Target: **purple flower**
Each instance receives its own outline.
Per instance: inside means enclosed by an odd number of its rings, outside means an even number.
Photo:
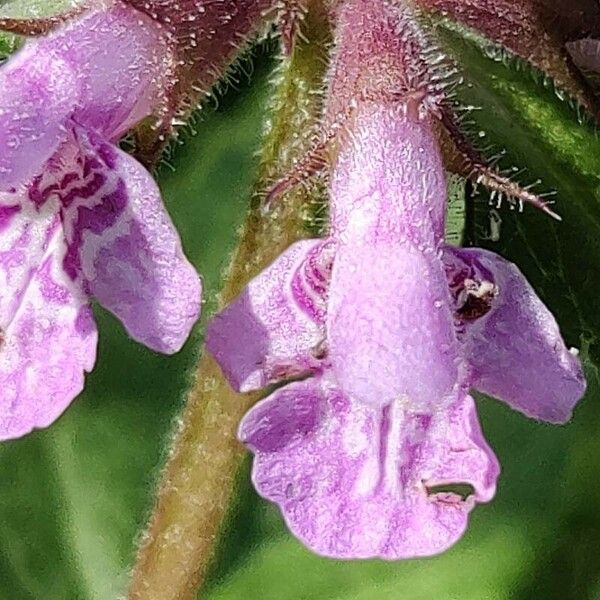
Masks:
[[[28,43],[0,71],[0,439],[13,438],[52,423],[83,388],[85,371],[92,370],[95,360],[97,334],[89,304],[92,298],[114,313],[123,323],[132,337],[159,352],[178,352],[199,315],[201,282],[183,253],[179,237],[161,201],[160,193],[149,172],[113,143],[134,124],[155,110],[171,66],[171,54],[160,28],[149,18],[119,2],[89,13],[48,36]]]
[[[530,417],[555,423],[565,423],[586,387],[578,358],[564,346],[556,321],[515,266],[485,249],[460,249],[444,245],[446,183],[427,95],[407,94],[407,102],[394,102],[390,95],[376,93],[356,103],[347,131],[339,136],[331,177],[329,238],[298,241],[246,287],[245,291],[210,324],[206,343],[235,389],[244,392],[283,382],[288,382],[250,410],[240,425],[239,438],[254,452],[253,481],[259,493],[279,506],[292,532],[316,553],[339,558],[380,557],[394,559],[435,554],[452,545],[465,531],[470,509],[493,498],[500,465],[483,438],[470,389],[490,394]],[[389,33],[393,45],[402,32],[388,16],[363,32],[372,5],[356,0],[365,9],[356,12],[351,49],[338,44],[337,56],[361,59],[361,44],[374,46]],[[376,77],[378,68],[393,75],[395,55],[372,52],[366,78]],[[346,87],[353,87],[353,69],[333,65]],[[333,93],[330,102],[339,103],[340,95]]]

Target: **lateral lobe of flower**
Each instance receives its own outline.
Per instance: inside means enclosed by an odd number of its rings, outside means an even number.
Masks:
[[[211,321],[207,329],[206,346],[218,361],[233,387],[242,392],[260,389],[271,383],[316,370],[320,364],[318,358],[319,346],[325,337],[324,322],[325,314],[321,306],[325,304],[331,266],[332,245],[320,240],[305,240],[293,244],[269,267],[251,282],[239,297]]]
[[[570,418],[574,407],[584,394],[586,385],[580,361],[565,345],[554,317],[544,305],[516,266],[491,252],[477,248],[461,249],[445,247],[444,260],[450,285],[455,289],[457,282],[467,278],[473,282],[491,282],[497,291],[489,300],[489,309],[479,317],[465,322],[462,340],[463,353],[468,362],[470,385],[478,390],[501,399],[527,416],[553,423],[566,423]]]

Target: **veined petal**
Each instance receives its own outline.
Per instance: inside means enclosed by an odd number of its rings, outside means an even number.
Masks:
[[[20,309],[22,299],[26,293],[31,280],[48,253],[50,244],[59,226],[59,211],[57,199],[38,207],[23,194],[0,194],[0,330],[6,330]]]
[[[45,427],[52,423],[82,390],[84,385],[84,372],[91,370],[94,366],[97,337],[94,321],[85,295],[78,284],[68,278],[62,268],[62,256],[65,250],[57,207],[47,203],[39,213],[32,203],[13,204],[9,196],[1,195],[0,215],[4,214],[4,225],[0,216],[0,366],[0,440],[18,437],[38,427]],[[5,210],[18,205],[19,210]]]
[[[63,267],[73,280],[81,280],[85,290],[120,319],[131,336],[156,351],[171,353],[178,351],[186,340],[200,313],[201,282],[193,267],[185,257],[177,232],[162,203],[158,187],[148,172],[126,153],[79,128],[75,133],[81,148],[83,168],[80,179],[71,182],[61,195],[63,219],[68,248]]]
[[[416,409],[428,410],[455,397],[459,377],[458,366],[458,349],[446,280],[441,261],[433,250],[422,251],[408,242],[393,244],[374,243],[370,245],[358,243],[339,246],[333,270],[327,321],[328,358],[339,385],[351,398],[380,406],[401,398]]]
[[[69,64],[46,55],[36,56],[33,48],[29,47],[22,50],[4,66],[0,68],[0,192],[8,192],[29,183],[33,177],[41,171],[46,161],[52,156],[67,137],[64,122],[74,109],[79,99],[80,87]]]
[[[328,288],[334,248],[330,241],[316,239],[299,241],[288,248],[276,261],[250,282],[240,296],[212,320],[208,327],[206,340],[207,348],[216,359],[231,384],[236,390],[244,392],[260,388],[284,378],[308,372],[319,367],[320,345],[325,338],[324,324]]]
[[[480,391],[498,398],[528,416],[554,423],[564,423],[570,419],[573,407],[584,394],[586,385],[579,359],[565,345],[555,319],[539,298],[517,267],[494,253],[480,249],[460,249],[448,247],[444,252],[451,284],[455,286],[459,280],[468,279],[482,285],[494,284],[496,290],[480,317],[464,320],[463,351],[470,365],[472,386]]]
[[[466,528],[468,515],[475,502],[485,502],[493,497],[499,469],[497,461],[482,437],[472,398],[465,396],[443,410],[424,413],[414,412],[398,401],[380,409],[347,399],[330,381],[318,377],[285,386],[252,408],[241,423],[239,437],[254,452],[253,482],[260,495],[278,504],[292,532],[314,552],[337,558],[377,558],[396,559],[435,554],[444,550],[458,540]],[[451,484],[471,486],[474,494],[466,499],[451,491],[440,489]]]

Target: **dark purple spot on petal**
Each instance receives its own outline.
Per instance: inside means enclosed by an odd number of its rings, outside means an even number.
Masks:
[[[59,190],[59,183],[54,183],[42,187],[42,176],[37,176],[31,183],[28,188],[28,197],[38,208],[44,205],[53,193]]]
[[[119,180],[116,191],[103,196],[99,204],[93,207],[81,206],[77,208],[77,219],[74,225],[74,235],[68,247],[63,263],[64,268],[69,277],[75,280],[81,268],[81,258],[80,253],[83,242],[83,237],[86,230],[98,235],[113,225],[125,209],[128,200],[126,186],[123,180]]]
[[[106,176],[100,173],[95,173],[91,181],[83,186],[73,188],[73,189],[60,198],[64,207],[68,207],[77,199],[88,199],[95,195],[106,183]],[[79,178],[75,175],[75,179]]]
[[[80,176],[76,173],[75,172],[72,172],[65,174],[61,180],[60,185],[60,189],[62,190],[64,189],[73,182],[78,180]]]
[[[4,231],[10,224],[15,215],[21,211],[21,205],[3,206],[0,205],[0,232]]]
[[[109,144],[102,143],[104,144],[96,144],[95,149],[101,159],[105,164],[105,166],[112,170],[116,169],[118,155]]]
[[[86,155],[84,159],[83,172],[83,178],[87,178],[93,170],[101,169],[103,166],[101,162],[94,156]]]

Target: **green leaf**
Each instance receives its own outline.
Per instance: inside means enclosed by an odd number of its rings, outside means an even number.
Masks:
[[[17,42],[16,38],[10,34],[6,33],[0,32],[0,61],[8,56],[15,51]]]
[[[35,18],[58,14],[65,12],[81,3],[74,0],[0,0],[0,16],[4,17],[21,18]],[[20,42],[19,36],[0,31],[0,60],[6,57],[16,50]]]
[[[25,18],[40,17],[66,12],[78,5],[82,4],[82,0],[0,0],[0,14],[5,17]]]

